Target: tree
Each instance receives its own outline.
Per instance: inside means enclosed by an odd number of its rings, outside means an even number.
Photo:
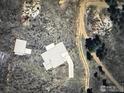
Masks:
[[[103,74],[105,73],[102,68],[101,66],[98,66],[99,71]]]
[[[99,47],[96,51],[97,58],[98,57],[101,59],[103,59],[107,52],[107,48],[106,50],[105,45],[103,42],[100,47],[99,45]]]
[[[115,0],[105,0],[105,1],[108,5],[112,5],[117,6],[117,1]]]
[[[86,48],[90,51],[88,52],[95,52],[102,44],[100,39],[98,35],[95,35],[95,37],[93,39],[91,38],[86,39],[86,46],[85,44]]]
[[[92,60],[93,57],[92,56],[88,50],[86,54],[87,55],[87,59],[90,60]]]
[[[98,77],[98,73],[96,71],[94,74],[95,79],[96,78]]]
[[[92,90],[92,88],[88,88],[87,91],[87,93],[93,93]]]
[[[85,45],[87,49],[91,52],[97,51],[96,50],[97,44],[95,44],[94,40],[90,38],[86,39],[86,45]]]
[[[102,82],[104,86],[108,86],[107,81],[106,79],[103,79]]]
[[[123,9],[124,12],[124,5],[122,5]]]

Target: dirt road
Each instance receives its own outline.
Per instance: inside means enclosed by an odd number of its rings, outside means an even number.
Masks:
[[[111,81],[112,82],[113,82],[120,91],[121,93],[122,91],[123,93],[124,89],[118,82],[118,80],[117,82],[108,70],[107,70],[105,65],[102,64],[102,63],[96,55],[96,53],[92,53],[92,55],[97,64],[101,66],[106,75]]]
[[[85,89],[86,91],[88,87],[89,89],[89,83],[90,77],[89,66],[87,60],[83,51],[82,45],[82,41],[81,38],[82,40],[82,35],[84,35],[85,39],[86,38],[88,37],[86,32],[87,31],[82,31],[85,30],[85,25],[83,21],[84,21],[83,18],[84,18],[85,10],[84,5],[85,7],[85,1],[81,1],[80,4],[79,15],[77,19],[77,31],[76,35],[77,33],[76,37],[77,35],[76,41],[79,53],[80,59],[82,61],[84,69],[85,75],[83,84],[84,82],[85,84]],[[83,32],[83,34],[82,33]]]
[[[76,42],[79,52],[80,60],[82,61],[85,72],[85,78],[84,76],[85,84],[85,89],[86,91],[88,87],[89,88],[90,77],[89,66],[89,65],[85,56],[84,51],[82,47],[82,37],[83,35],[84,39],[88,38],[88,36],[85,29],[85,19],[84,21],[86,11],[86,7],[88,7],[90,5],[96,5],[96,6],[104,8],[104,7],[108,7],[108,5],[104,2],[100,2],[99,0],[99,2],[95,0],[94,1],[92,0],[93,1],[89,0],[81,0],[79,4],[80,4],[79,7],[79,14],[77,20],[77,30],[76,37],[77,35]],[[98,65],[102,66],[102,67],[105,72],[105,73],[109,79],[113,82],[120,91],[123,91],[123,87],[117,82],[106,68],[99,59],[98,56],[97,58],[95,53],[92,54],[94,59]]]

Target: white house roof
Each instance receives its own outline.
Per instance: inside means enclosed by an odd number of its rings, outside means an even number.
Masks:
[[[14,51],[16,53],[24,53],[26,46],[27,41],[16,39]]]
[[[18,39],[16,39],[14,50],[15,54],[20,55],[31,54],[31,49],[27,49],[26,46],[27,41]]]
[[[46,45],[46,50],[48,50],[54,47],[55,46],[53,42],[52,44],[51,44],[47,46]]]
[[[68,65],[72,65],[72,66],[69,66],[69,68],[71,68],[69,71],[70,73],[72,73],[71,75],[68,75],[72,78],[73,77],[73,62],[72,61],[64,45],[63,42],[59,43],[58,44],[54,46],[54,44],[51,44],[47,46],[52,46],[52,48],[50,47],[49,49],[46,45],[46,49],[47,51],[45,53],[41,54],[42,58],[43,58],[44,62],[43,64],[46,70],[48,70],[52,68],[55,68],[65,63],[65,61],[69,61],[68,63]],[[70,58],[69,60],[67,59]],[[70,59],[71,61],[70,63]],[[71,70],[72,70],[71,72],[70,70]]]
[[[41,54],[41,55],[45,62],[44,64],[47,65],[49,64],[49,66],[46,66],[46,68],[47,70],[51,68],[55,68],[59,66],[65,62],[65,61],[61,55],[62,54],[66,52],[67,52],[67,51],[63,43],[60,43],[58,44],[54,47],[53,48],[46,51],[45,53]]]

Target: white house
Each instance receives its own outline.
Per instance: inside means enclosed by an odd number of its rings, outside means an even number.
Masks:
[[[41,54],[42,58],[43,58],[44,62],[43,64],[46,70],[50,70],[49,69],[58,67],[66,62],[68,63],[69,71],[69,78],[73,78],[74,76],[74,65],[65,47],[62,41],[61,43],[59,43],[56,45],[53,44],[55,43],[49,44],[51,45],[46,46],[46,50],[47,50],[45,53]]]

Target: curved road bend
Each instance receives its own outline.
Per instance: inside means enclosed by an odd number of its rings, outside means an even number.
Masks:
[[[85,29],[85,22],[84,20],[86,11],[86,7],[90,5],[95,5],[99,7],[108,7],[108,5],[104,2],[100,2],[99,0],[99,2],[95,0],[90,1],[92,0],[87,1],[89,0],[80,0],[79,10],[79,14],[77,20],[77,36],[76,41],[79,52],[79,55],[84,67],[85,73],[85,78],[84,76],[85,84],[85,89],[86,91],[88,87],[89,89],[90,74],[89,70],[89,66],[82,47],[82,42],[81,38],[82,40],[82,34],[85,39],[89,37],[88,36]],[[105,73],[108,77],[116,86],[120,91],[123,91],[123,87],[117,82],[106,68],[99,59],[94,52],[93,54],[92,52],[93,57],[97,64],[101,66],[105,72]]]
[[[88,87],[89,89],[89,83],[90,77],[89,66],[87,60],[83,51],[82,45],[82,41],[81,38],[82,40],[82,35],[84,35],[85,38],[88,38],[86,31],[84,31],[82,30],[86,30],[85,29],[84,25],[85,27],[83,20],[84,22],[83,17],[84,19],[85,10],[84,12],[85,1],[81,1],[80,4],[79,9],[80,7],[79,12],[79,14],[77,20],[77,30],[76,37],[77,35],[76,39],[76,43],[78,48],[80,59],[82,61],[84,69],[85,76],[84,79],[85,86],[85,90],[87,90]],[[81,33],[83,32],[83,34]]]

